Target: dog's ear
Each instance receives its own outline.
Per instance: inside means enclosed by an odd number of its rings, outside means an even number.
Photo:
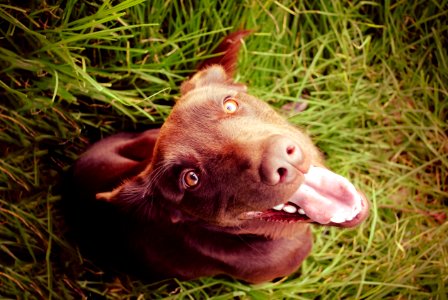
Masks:
[[[138,218],[145,220],[149,220],[155,218],[162,218],[165,220],[169,220],[173,223],[178,223],[195,218],[186,215],[176,208],[176,204],[179,203],[184,195],[184,191],[178,187],[169,174],[165,174],[169,176],[162,176],[157,179],[157,184],[151,186],[149,183],[156,179],[145,176],[139,176],[127,181],[120,186],[109,192],[97,193],[95,198],[100,201],[109,202],[120,211]],[[158,209],[159,205],[166,207],[172,205],[170,209],[166,210],[162,210]],[[163,201],[163,204],[156,201]]]
[[[217,84],[225,85],[232,89],[238,92],[246,92],[247,88],[245,84],[237,83],[233,82],[232,78],[229,78],[223,67],[219,65],[213,65],[197,73],[189,80],[184,82],[181,86],[181,94],[184,95],[193,90],[202,87]]]
[[[97,201],[98,200],[114,203],[112,202],[117,202],[119,197],[120,192],[123,190],[124,185],[120,185],[120,186],[116,188],[111,191],[106,192],[102,192],[98,193],[95,195]]]
[[[239,30],[227,36],[218,46],[214,51],[215,56],[205,60],[198,67],[198,72],[189,80],[183,83],[181,87],[181,92],[183,96],[190,91],[197,88],[214,84],[225,84],[230,85],[232,89],[235,89],[240,92],[245,92],[247,89],[245,85],[233,82],[233,77],[235,70],[238,57],[238,52],[241,47],[243,38],[252,33],[252,30]]]
[[[216,84],[232,84],[232,80],[228,76],[225,71],[223,67],[219,65],[213,65],[203,70],[198,72],[189,80],[184,82],[181,86],[181,94],[184,95],[190,91],[204,86],[208,86]]]
[[[196,88],[203,86],[209,85],[215,83],[225,83],[228,79],[224,69],[220,65],[216,65],[203,70],[198,72],[190,79],[181,84],[181,94],[184,95],[190,91]]]
[[[226,74],[231,78],[233,77],[235,70],[238,57],[238,53],[241,47],[244,38],[249,35],[254,31],[252,30],[239,30],[232,33],[225,37],[221,43],[214,49],[213,53],[215,56],[205,60],[196,68],[200,71],[210,66],[215,65],[219,65],[223,67]]]
[[[163,196],[155,198],[166,199],[175,203],[180,202],[184,195],[184,191],[180,186],[178,179],[182,170],[181,166],[173,166],[169,168],[158,168],[154,169],[150,167],[135,177],[128,179],[122,184],[111,191],[98,193],[96,195],[96,199],[99,200],[109,202],[124,207],[128,206],[130,207],[135,205],[139,206],[142,202],[155,197],[156,196]]]
[[[173,163],[168,166],[160,167],[159,166],[160,172],[156,169],[153,172],[157,178],[155,180],[151,180],[155,183],[153,184],[152,193],[158,196],[161,195],[163,199],[166,199],[174,203],[179,203],[184,196],[185,190],[181,187],[180,177],[184,169],[181,164]]]

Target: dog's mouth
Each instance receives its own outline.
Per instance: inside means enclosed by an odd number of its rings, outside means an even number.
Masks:
[[[367,201],[346,178],[334,173],[327,169],[322,167],[311,166],[309,170],[304,176],[304,181],[297,190],[286,202],[278,204],[272,208],[265,211],[255,211],[245,212],[240,216],[244,219],[260,219],[266,221],[295,223],[298,222],[305,222],[348,227],[355,226],[365,219],[368,213],[368,205]]]

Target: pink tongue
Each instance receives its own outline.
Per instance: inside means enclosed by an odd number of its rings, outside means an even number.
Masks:
[[[314,221],[322,224],[326,224],[332,222],[337,223],[341,223],[352,220],[361,210],[361,197],[354,186],[344,177],[334,173],[327,169],[322,167],[311,166],[308,172],[306,173],[304,182],[288,201],[297,204],[304,210],[306,215]]]

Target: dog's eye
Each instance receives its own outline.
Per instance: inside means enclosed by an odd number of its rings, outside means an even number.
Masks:
[[[228,97],[224,100],[223,105],[224,111],[229,114],[231,114],[235,113],[238,109],[239,106],[237,101],[233,98],[232,97]]]
[[[191,188],[196,186],[199,182],[199,177],[197,173],[193,170],[189,170],[184,173],[182,177],[182,183],[185,189],[186,188]]]

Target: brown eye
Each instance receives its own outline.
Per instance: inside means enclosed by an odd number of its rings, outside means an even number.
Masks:
[[[188,170],[190,171],[185,172],[182,177],[182,183],[185,188],[191,188],[196,186],[199,182],[199,178],[196,172],[192,170]]]
[[[238,109],[238,103],[234,98],[230,97],[229,97],[225,99],[223,105],[224,111],[229,114],[231,114],[235,113]]]

